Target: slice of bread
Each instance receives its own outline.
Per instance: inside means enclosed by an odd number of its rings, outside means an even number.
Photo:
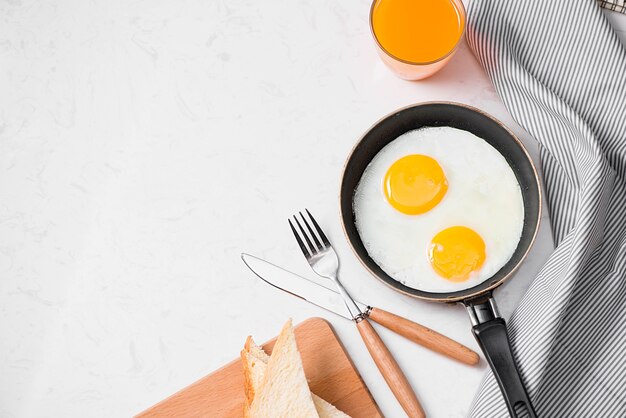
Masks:
[[[348,415],[338,409],[333,405],[321,398],[314,394],[312,396],[316,410],[320,418],[350,418]]]
[[[248,336],[244,345],[244,350],[252,355],[252,356],[266,364],[269,362],[270,356],[264,351],[262,347],[258,346],[254,341],[251,336]]]
[[[247,338],[244,349],[241,353],[244,375],[246,402],[246,411],[254,400],[255,395],[263,380],[267,368],[267,364],[270,358],[263,349],[255,344],[251,337]],[[311,392],[311,396],[316,410],[320,418],[350,418],[348,415],[339,410],[331,404]]]
[[[289,320],[283,327],[274,347],[273,354],[268,361],[264,376],[258,389],[254,391],[254,395],[248,411],[250,418],[319,418],[314,405],[302,365],[301,359],[297,348],[291,320]]]

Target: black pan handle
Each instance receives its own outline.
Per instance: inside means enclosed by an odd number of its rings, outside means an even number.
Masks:
[[[504,319],[500,317],[494,300],[491,294],[478,298],[464,301],[473,325],[473,333],[491,368],[502,392],[511,417],[516,418],[533,418],[537,417],[514,360],[511,349]]]

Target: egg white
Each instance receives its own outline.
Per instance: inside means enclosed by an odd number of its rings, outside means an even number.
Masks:
[[[514,173],[502,155],[485,141],[469,132],[450,127],[427,127],[405,133],[384,147],[372,160],[364,172],[356,190],[353,203],[356,227],[369,255],[391,277],[408,286],[419,290],[433,292],[447,292],[463,290],[479,284],[494,275],[512,256],[518,244],[523,227],[524,213],[522,193]],[[410,154],[428,155],[438,161],[444,171],[448,181],[448,190],[441,202],[428,212],[418,215],[405,215],[390,205],[383,192],[383,179],[390,166],[399,159]],[[481,235],[486,247],[486,259],[480,270],[473,272],[468,280],[461,282],[452,282],[438,275],[428,261],[428,249],[431,239],[441,230],[458,225],[469,227]]]

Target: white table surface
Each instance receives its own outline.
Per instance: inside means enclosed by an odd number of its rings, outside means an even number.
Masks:
[[[288,316],[298,322],[317,315],[330,320],[382,410],[389,418],[404,415],[382,380],[352,324],[277,291],[256,279],[238,259],[242,250],[258,254],[304,274],[308,270],[286,224],[287,215],[305,206],[314,211],[341,255],[343,282],[355,297],[420,322],[477,349],[464,308],[423,302],[399,295],[369,276],[352,255],[341,232],[338,214],[338,181],[345,157],[359,136],[377,119],[399,107],[420,101],[447,100],[467,103],[493,114],[517,132],[536,159],[536,143],[512,121],[478,62],[464,43],[447,68],[424,82],[408,82],[395,78],[377,58],[368,29],[368,1],[142,1],[128,2],[108,0],[47,2],[13,0],[0,5],[0,417],[129,417],[235,358],[249,333],[261,342],[274,336]],[[383,330],[379,330],[418,393],[430,417],[461,417],[466,414],[486,366],[472,368],[457,364]],[[547,213],[536,244],[517,276],[496,292],[501,311],[508,316],[552,249]],[[609,14],[624,36],[626,17]]]

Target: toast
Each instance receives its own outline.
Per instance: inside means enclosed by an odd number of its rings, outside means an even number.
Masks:
[[[274,349],[272,358],[248,336],[241,354],[244,376],[244,386],[245,396],[244,417],[251,418],[280,417],[294,417],[349,418],[349,416],[321,398],[309,392],[307,397],[304,393],[304,386],[308,392],[308,386],[293,334],[290,320],[283,328]],[[277,392],[282,396],[278,399],[273,398]],[[277,382],[273,382],[269,379],[277,379],[281,379]],[[270,367],[276,368],[270,372]],[[260,404],[267,401],[265,405]]]

